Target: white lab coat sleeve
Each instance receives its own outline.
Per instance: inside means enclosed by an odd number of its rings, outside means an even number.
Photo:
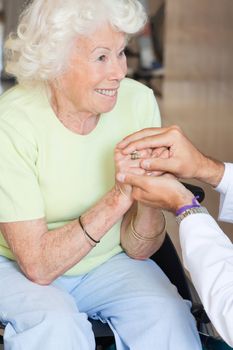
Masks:
[[[222,179],[218,186],[215,188],[220,194],[219,219],[219,220],[227,222],[233,223],[233,164],[229,163],[225,163],[225,171]]]
[[[184,265],[190,273],[194,285],[199,295],[205,309],[208,315],[216,329],[225,341],[231,346],[233,346],[233,247],[231,242],[211,216],[207,214],[194,214],[185,218],[180,225],[180,238]]]

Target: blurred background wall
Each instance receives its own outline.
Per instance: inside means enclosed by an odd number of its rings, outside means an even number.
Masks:
[[[206,154],[224,161],[233,162],[233,145],[232,141],[233,135],[233,0],[228,0],[166,0],[164,50],[164,60],[165,74],[163,84],[163,96],[160,102],[164,125],[176,124],[180,125],[196,146]],[[205,204],[213,216],[217,219],[218,207],[218,194],[208,187],[204,186],[206,193]],[[220,225],[233,240],[233,231],[229,224]],[[172,230],[176,244],[179,250],[175,224],[171,222]]]
[[[19,15],[23,6],[26,1],[24,0],[1,0],[1,6],[3,10],[5,18],[5,27],[4,32],[5,30],[5,35],[14,30],[17,24]]]

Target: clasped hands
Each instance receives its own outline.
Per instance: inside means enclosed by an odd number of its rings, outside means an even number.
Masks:
[[[145,204],[145,205],[159,209],[164,209],[175,213],[178,208],[192,202],[193,194],[186,189],[177,179],[185,174],[189,176],[195,173],[196,158],[200,158],[200,154],[191,144],[179,128],[175,127],[161,129],[157,128],[145,129],[129,136],[117,145],[115,152],[116,174],[116,180],[123,192],[132,200],[136,200]],[[140,157],[130,155],[136,150]]]
[[[155,171],[147,170],[147,160],[153,158],[159,158],[165,159],[169,157],[169,150],[167,147],[163,147],[153,148],[149,147],[138,151],[132,152],[129,154],[124,154],[123,149],[117,148],[115,150],[116,177],[118,184],[121,188],[123,193],[125,193],[130,199],[131,197],[135,186],[126,183],[122,183],[125,179],[125,175],[136,175],[140,181],[141,176],[159,176],[163,175],[163,171]]]
[[[126,174],[131,174],[141,176],[139,175],[150,176],[159,176],[163,174],[163,171],[155,171],[147,169],[147,160],[153,158],[159,158],[165,159],[169,157],[169,149],[166,147],[153,148],[149,147],[138,151],[134,151],[129,154],[124,154],[122,149],[116,148],[115,152],[116,174],[121,177],[121,175]]]

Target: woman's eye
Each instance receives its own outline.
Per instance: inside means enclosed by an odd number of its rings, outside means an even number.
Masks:
[[[98,57],[98,61],[105,61],[107,59],[106,55],[102,55]]]
[[[125,50],[126,49],[122,50],[119,54],[120,57],[125,56]]]

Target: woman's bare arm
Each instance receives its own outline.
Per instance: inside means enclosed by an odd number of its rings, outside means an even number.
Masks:
[[[126,214],[123,223],[122,221],[121,236],[121,244],[123,248],[130,257],[137,259],[147,259],[160,248],[164,240],[166,232],[166,225],[165,218],[161,210],[155,209],[138,202],[132,209]],[[139,236],[134,234],[133,231],[139,234]]]
[[[7,223],[1,223],[0,228],[21,269],[28,278],[33,281],[40,284],[49,284],[56,278],[65,272],[80,261],[87,255],[92,248],[90,240],[88,240],[80,226],[78,219],[71,222],[58,229],[48,231],[45,219],[41,218],[36,220]],[[100,240],[106,233],[128,210],[132,204],[132,201],[124,196],[116,186],[111,191],[106,194],[98,203],[83,214],[82,219],[83,224],[87,232],[96,240]]]
[[[132,258],[141,259],[149,258],[153,253],[159,249],[162,244],[165,237],[165,219],[161,210],[153,208],[142,203],[136,202],[125,216],[122,223],[121,230],[121,244],[126,253]],[[148,156],[151,152],[150,150],[140,150],[140,159],[134,160],[133,161],[129,155],[124,156],[118,148],[115,152],[116,172],[124,171],[136,175],[141,175],[146,172],[140,168],[140,163],[141,159]],[[119,185],[123,192],[130,198],[132,194],[132,186],[121,183]]]

